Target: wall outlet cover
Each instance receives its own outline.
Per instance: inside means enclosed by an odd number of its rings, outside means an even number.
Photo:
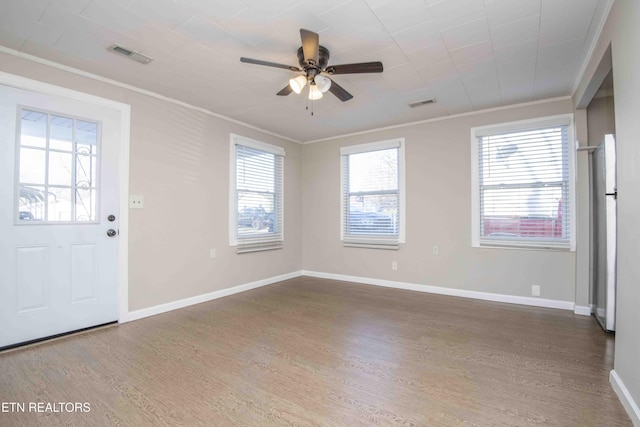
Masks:
[[[140,195],[130,195],[129,198],[129,208],[134,209],[142,209],[144,206],[144,197]]]

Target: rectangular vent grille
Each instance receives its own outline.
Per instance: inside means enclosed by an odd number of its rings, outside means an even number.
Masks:
[[[435,103],[435,99],[429,99],[427,100],[419,101],[409,104],[410,107],[413,108],[420,106],[427,105]]]
[[[130,50],[117,44],[113,44],[107,49],[113,52],[126,56],[135,61],[143,64],[147,64],[154,60],[150,57],[135,51]]]

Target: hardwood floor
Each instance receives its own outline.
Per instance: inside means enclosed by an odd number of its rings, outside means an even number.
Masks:
[[[341,426],[402,425],[411,426],[631,426],[629,419],[607,380],[613,361],[613,338],[604,334],[594,320],[565,311],[518,306],[412,292],[305,277],[300,277],[270,286],[129,323],[0,354],[0,404],[22,403],[26,409],[0,412],[1,426],[48,425],[110,425],[135,426],[156,425],[249,426]],[[64,404],[44,412],[29,411],[29,402],[88,402],[91,412],[65,412]]]

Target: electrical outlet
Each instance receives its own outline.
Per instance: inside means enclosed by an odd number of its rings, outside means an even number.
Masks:
[[[439,247],[437,246],[433,246],[432,251],[433,255],[439,255]]]
[[[392,261],[392,267],[391,265],[392,270],[397,270],[398,268],[398,266],[397,261]]]
[[[538,285],[532,285],[531,292],[532,296],[540,296],[541,294],[541,287]]]
[[[144,197],[140,195],[130,195],[129,200],[129,208],[134,209],[142,209],[144,206]]]
[[[210,257],[211,259],[216,258],[216,249],[210,249]]]

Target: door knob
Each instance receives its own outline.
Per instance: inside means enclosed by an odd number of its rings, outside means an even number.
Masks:
[[[111,222],[115,221],[116,217],[113,215],[109,215],[107,218],[109,222]]]
[[[107,236],[112,237],[113,237],[117,234],[116,230],[112,229],[109,229],[107,232]]]

